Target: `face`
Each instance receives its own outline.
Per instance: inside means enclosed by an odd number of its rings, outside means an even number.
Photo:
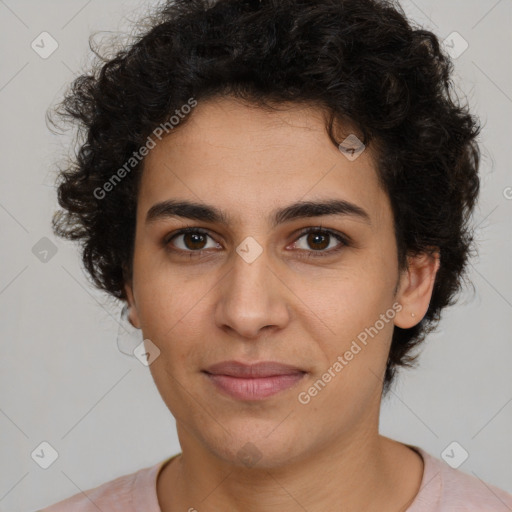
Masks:
[[[404,323],[404,303],[412,285],[406,276],[399,275],[391,209],[386,193],[380,188],[370,150],[365,150],[355,159],[350,159],[330,142],[320,110],[298,106],[271,113],[227,98],[199,102],[187,122],[158,143],[147,156],[139,190],[132,282],[126,285],[133,323],[141,328],[150,353],[156,346],[160,352],[149,367],[161,396],[176,419],[182,449],[193,449],[238,466],[249,459],[254,466],[275,467],[324,450],[343,449],[343,445],[376,431],[383,377],[394,324]],[[289,366],[263,365],[252,371],[249,366],[229,364],[212,367],[226,361],[246,364],[271,362]],[[185,207],[176,203],[195,203],[204,208]],[[313,203],[331,203],[331,208],[314,207]]]

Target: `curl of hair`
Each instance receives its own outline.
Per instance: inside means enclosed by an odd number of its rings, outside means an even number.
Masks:
[[[480,127],[477,119],[455,97],[451,75],[453,66],[433,32],[412,26],[395,2],[383,0],[178,0],[162,4],[152,17],[148,28],[112,57],[96,63],[91,71],[75,79],[55,113],[78,128],[83,137],[75,159],[59,174],[58,201],[63,210],[56,212],[52,223],[57,236],[81,242],[83,262],[95,285],[115,298],[125,300],[124,283],[131,278],[137,195],[143,160],[101,200],[93,192],[106,183],[146,141],[149,134],[192,97],[199,101],[228,94],[262,108],[272,109],[289,102],[313,105],[326,111],[326,130],[333,144],[341,143],[337,125],[354,127],[364,143],[372,148],[381,184],[389,196],[394,216],[399,270],[407,267],[407,255],[439,251],[440,265],[428,311],[420,323],[409,329],[395,328],[384,381],[386,393],[399,366],[412,366],[417,356],[411,352],[439,322],[442,309],[454,302],[463,282],[468,258],[473,248],[473,235],[469,220],[479,192],[478,170],[480,154],[476,140]]]

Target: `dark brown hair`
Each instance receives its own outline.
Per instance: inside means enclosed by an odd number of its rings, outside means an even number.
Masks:
[[[411,25],[396,2],[381,0],[178,0],[160,5],[144,32],[109,59],[98,60],[92,70],[75,79],[56,112],[63,120],[77,126],[83,137],[75,159],[60,174],[58,200],[63,210],[56,213],[52,224],[57,235],[81,242],[83,262],[95,285],[119,299],[125,300],[124,283],[131,275],[138,184],[143,160],[102,198],[96,192],[144,144],[153,130],[193,97],[197,101],[228,94],[265,108],[272,103],[299,102],[320,106],[329,114],[326,127],[333,144],[339,144],[333,129],[335,120],[348,120],[356,127],[364,143],[373,148],[380,180],[392,203],[400,269],[406,268],[406,256],[439,248],[441,262],[428,311],[419,324],[407,330],[395,327],[384,384],[386,392],[399,365],[411,365],[415,358],[410,351],[435,328],[443,308],[453,303],[461,285],[473,241],[469,220],[479,192],[479,151],[476,139],[480,129],[477,119],[456,99],[451,78],[452,64],[433,33]]]

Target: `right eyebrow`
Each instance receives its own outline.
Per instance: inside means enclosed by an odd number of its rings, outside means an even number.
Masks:
[[[272,213],[271,218],[273,227],[288,221],[296,219],[330,215],[350,216],[357,218],[371,226],[370,215],[361,207],[348,201],[339,199],[331,199],[329,200],[296,202]],[[228,226],[230,217],[224,212],[213,206],[202,203],[197,203],[184,200],[167,200],[155,204],[148,211],[146,217],[146,223],[154,222],[160,219],[178,217],[213,223],[218,223]]]

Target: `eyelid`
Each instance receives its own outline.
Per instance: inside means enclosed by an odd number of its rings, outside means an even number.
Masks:
[[[163,240],[163,246],[168,247],[171,241],[178,236],[183,235],[188,233],[192,233],[205,235],[213,240],[218,244],[218,242],[214,239],[209,230],[203,228],[195,227],[185,227],[171,233],[165,236]],[[193,253],[200,253],[206,250],[204,249],[195,251],[191,250],[175,249],[176,252]]]
[[[299,231],[293,243],[295,244],[305,235],[312,233],[326,234],[338,240],[339,244],[337,247],[326,250],[321,250],[317,251],[304,249],[298,249],[298,253],[303,255],[299,256],[303,258],[316,257],[327,257],[336,254],[345,248],[352,246],[352,241],[348,236],[336,230],[328,228],[319,225],[317,226],[310,226]]]
[[[333,236],[347,245],[349,245],[352,243],[351,238],[343,233],[333,229],[324,227],[321,224],[316,226],[312,226],[305,228],[301,229],[296,236],[298,236],[297,239],[302,237],[302,236],[311,232],[315,233],[328,234]]]
[[[323,227],[322,225],[305,227],[293,235],[294,239],[293,244],[297,243],[303,236],[312,233],[326,234],[335,238],[340,242],[340,246],[336,248],[328,250],[321,250],[317,251],[304,249],[298,249],[298,253],[306,253],[310,256],[317,257],[328,256],[338,252],[345,247],[351,246],[352,242],[351,238],[342,233],[332,229]],[[164,237],[163,244],[167,249],[173,239],[181,235],[189,233],[196,233],[205,235],[218,243],[212,236],[209,230],[198,227],[184,227]],[[204,252],[210,251],[209,249],[193,250],[186,250],[175,248],[169,250],[173,252],[192,255],[200,255]]]
[[[168,243],[173,239],[178,236],[182,234],[190,233],[190,232],[203,234],[207,235],[211,237],[210,233],[206,230],[204,228],[194,227],[184,227],[172,232],[172,233],[167,234],[163,239],[164,243]]]

